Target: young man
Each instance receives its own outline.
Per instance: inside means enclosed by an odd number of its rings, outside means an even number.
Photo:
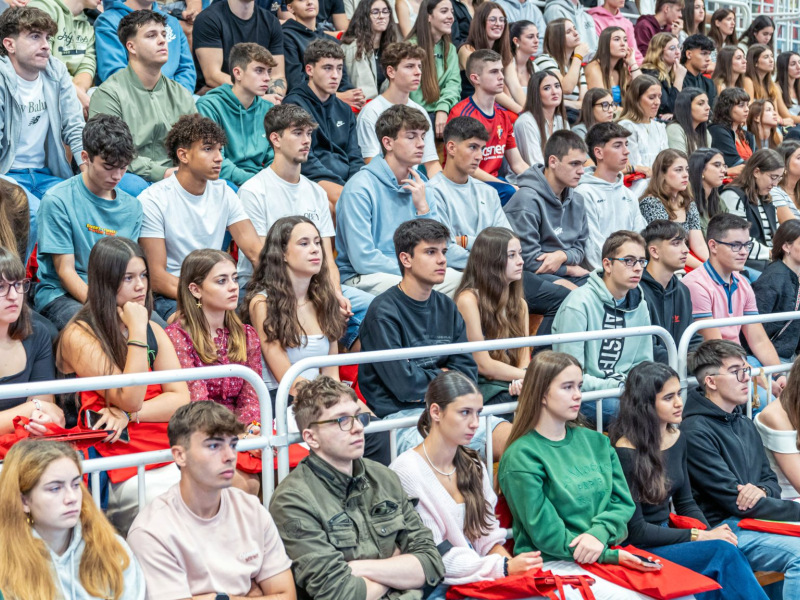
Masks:
[[[623,230],[612,234],[605,242],[602,253],[602,269],[591,272],[587,284],[571,293],[561,306],[553,324],[553,333],[557,334],[638,327],[651,325],[649,312],[639,283],[647,263],[645,241],[638,233]],[[645,336],[617,339],[604,339],[582,342],[558,343],[553,345],[554,350],[568,353],[578,359],[584,370],[583,390],[588,391],[620,388],[624,385],[628,372],[639,363],[653,359],[653,342]],[[605,429],[617,415],[620,400],[612,398],[603,400],[603,423]],[[581,412],[593,422],[596,414],[595,402],[583,402]]]
[[[364,107],[359,113],[357,124],[358,140],[362,156],[367,164],[374,158],[382,153],[382,144],[376,132],[376,124],[380,116],[393,105],[404,105],[421,111],[428,122],[428,128],[425,138],[424,152],[421,162],[424,164],[428,178],[435,176],[442,168],[436,151],[435,136],[428,115],[420,105],[410,100],[410,92],[419,88],[422,74],[422,60],[425,52],[414,44],[407,42],[397,42],[387,46],[383,51],[380,58],[380,66],[384,71],[389,82],[388,88]]]
[[[586,209],[589,235],[587,242],[586,258],[591,266],[599,266],[602,262],[602,244],[614,231],[622,229],[640,232],[648,225],[640,213],[638,199],[624,184],[623,174],[629,163],[628,137],[632,134],[626,129],[615,122],[597,124],[590,129],[586,136],[587,151],[597,167],[587,167],[575,191],[583,197]]]
[[[518,189],[497,176],[505,158],[512,172],[520,176],[530,166],[523,160],[517,147],[513,131],[513,122],[508,112],[495,102],[496,95],[503,93],[504,85],[504,76],[502,59],[498,53],[489,49],[474,51],[467,60],[466,72],[475,89],[474,94],[458,103],[451,111],[448,119],[463,116],[472,117],[482,123],[490,134],[490,139],[484,151],[484,157],[475,175],[477,179],[486,182],[498,192],[502,206],[506,204]]]
[[[692,324],[692,304],[689,290],[674,273],[683,270],[689,253],[687,242],[687,232],[678,224],[665,220],[653,220],[642,233],[646,243],[648,263],[642,279],[641,285],[650,315],[651,324],[666,328],[677,345],[686,329]],[[660,338],[653,337],[655,361],[668,364],[667,350]]]
[[[136,197],[153,183],[169,177],[175,170],[171,165],[167,151],[163,143],[165,135],[181,115],[197,113],[193,97],[184,87],[163,75],[161,69],[168,59],[168,44],[166,28],[166,18],[163,14],[149,10],[140,10],[129,13],[121,19],[118,30],[120,40],[127,50],[129,58],[128,67],[114,74],[99,87],[92,96],[89,111],[90,117],[99,114],[111,114],[122,118],[130,126],[137,155],[118,187]]]
[[[227,83],[211,90],[196,102],[198,112],[214,121],[224,129],[229,143],[225,151],[220,177],[239,187],[271,163],[273,156],[272,147],[267,139],[254,133],[262,128],[266,114],[274,105],[263,98],[268,89],[272,70],[277,63],[268,50],[254,43],[240,43],[233,46],[229,60],[232,84]]]
[[[122,18],[133,11],[149,9],[166,15],[165,29],[168,46],[168,60],[160,67],[164,76],[179,83],[191,93],[194,93],[196,82],[196,71],[190,45],[178,19],[170,14],[162,13],[158,3],[147,0],[112,0],[104,3],[104,10],[95,22],[95,30],[97,51],[97,76],[101,83],[118,71],[125,69],[128,64],[128,54],[118,35],[118,27]]]
[[[116,188],[136,153],[128,127],[120,118],[109,115],[97,115],[88,121],[83,132],[82,162],[87,166],[84,172],[52,188],[42,199],[39,214],[38,249],[39,270],[38,275],[40,282],[36,288],[36,309],[61,330],[87,300],[87,272],[90,251],[96,242],[106,236],[114,236],[138,239],[142,223],[142,207],[140,202],[125,192]]]
[[[283,50],[284,37],[279,20],[269,11],[255,4],[255,0],[218,0],[200,12],[194,21],[193,36],[193,50],[196,57],[197,79],[197,92],[202,94],[211,89],[230,82],[231,68],[229,61],[230,53],[234,45],[244,42],[256,43],[268,50],[277,63],[273,70],[269,93],[276,97],[266,98],[275,104],[277,98],[286,95],[286,86]]]
[[[709,106],[713,107],[717,96],[716,86],[706,74],[711,64],[711,55],[716,49],[714,42],[707,36],[700,34],[695,34],[688,37],[683,42],[680,61],[687,69],[683,84],[684,88],[693,87],[701,89],[708,97]]]
[[[620,12],[625,8],[626,0],[605,0],[605,2],[590,9],[587,12],[593,19],[598,38],[602,31],[612,26],[621,27],[625,32],[629,45],[634,53],[637,64],[641,65],[644,59],[643,55],[640,51],[636,42],[636,38],[632,22]]]
[[[303,174],[320,185],[325,191],[331,206],[332,212],[346,182],[365,165],[358,144],[356,117],[350,106],[336,96],[344,73],[344,53],[338,44],[327,35],[327,39],[317,39],[309,44],[304,53],[305,72],[309,80],[296,85],[283,101],[298,105],[312,115],[318,124],[313,133],[311,150],[302,168]]]
[[[257,497],[231,487],[236,468],[238,436],[246,430],[232,411],[214,402],[205,401],[189,403],[179,408],[170,419],[167,431],[174,459],[180,470],[180,482],[155,499],[138,515],[129,532],[127,540],[140,563],[151,598],[212,600],[221,598],[235,600],[247,598],[267,600],[277,599],[294,600],[296,596],[289,558],[270,513],[262,506]]]
[[[526,20],[532,22],[538,29],[542,38],[547,25],[543,15],[538,6],[529,0],[497,0],[497,2],[503,9],[505,13],[507,22],[504,27],[510,27],[510,24],[519,21]],[[503,23],[498,23],[491,25],[495,28],[499,28],[501,34],[503,29]],[[537,55],[543,51],[541,43]]]
[[[583,174],[586,160],[586,145],[578,135],[569,131],[556,131],[547,141],[544,152],[545,164],[532,166],[518,178],[519,190],[503,208],[514,231],[521,240],[526,271],[537,274],[550,281],[566,279],[575,284],[583,284],[589,272],[583,267],[589,233],[586,209],[582,196],[574,192]]]
[[[682,12],[684,0],[657,0],[655,6],[655,15],[643,15],[638,18],[634,28],[638,48],[642,56],[646,55],[650,41],[655,34],[662,32],[670,32],[677,36],[682,29]]]
[[[45,12],[34,8],[9,8],[0,17],[0,120],[3,124],[0,134],[0,174],[6,175],[27,191],[31,218],[29,238],[34,241],[37,237],[37,215],[40,199],[53,186],[72,177],[73,172],[64,147],[69,146],[76,162],[82,170],[82,133],[84,126],[83,112],[66,66],[60,61],[50,55],[50,38],[57,34],[57,25]]]
[[[377,295],[398,284],[403,276],[396,259],[393,236],[398,226],[409,219],[420,218],[442,220],[435,198],[426,185],[427,179],[415,169],[423,158],[426,144],[425,138],[430,129],[429,120],[424,113],[408,106],[396,105],[384,112],[377,121],[376,130],[383,147],[384,156],[377,158],[351,178],[345,186],[337,205],[336,259],[342,282],[372,294]],[[452,296],[461,278],[460,272],[448,268],[442,281],[436,286],[439,291]]]
[[[421,597],[421,591],[413,595],[402,592],[437,585],[444,575],[444,565],[429,529],[425,527],[395,473],[388,468],[363,457],[365,440],[364,427],[369,422],[350,387],[327,376],[321,376],[300,386],[293,402],[295,420],[311,452],[276,489],[269,507],[293,564],[294,579],[303,597],[325,600]]]
[[[729,213],[720,213],[710,219],[707,230],[707,242],[709,250],[709,260],[683,278],[683,282],[688,288],[691,294],[694,321],[716,318],[738,317],[758,314],[754,292],[745,278],[738,274],[744,269],[752,243],[749,232],[750,225],[746,219]],[[758,366],[779,365],[780,360],[761,323],[703,329],[699,331],[704,340],[723,339],[738,343],[743,333],[751,354],[751,364]],[[771,383],[772,393],[776,397],[785,386],[786,378],[782,376]]]
[[[680,430],[686,437],[689,476],[697,504],[711,526],[727,525],[737,536],[739,549],[744,553],[754,571],[775,571],[784,573],[783,598],[788,600],[800,597],[800,538],[753,531],[737,527],[740,519],[749,518],[782,521],[800,521],[800,504],[781,498],[781,489],[769,463],[763,443],[755,424],[743,411],[751,381],[751,371],[746,361],[744,349],[733,341],[711,340],[701,344],[695,353],[690,354],[690,371],[697,377],[698,387],[690,390]]]
[[[583,60],[591,60],[597,50],[598,38],[598,34],[595,29],[595,24],[593,18],[588,13],[580,0],[550,0],[546,2],[544,13],[544,19],[547,24],[556,19],[562,18],[569,19],[575,26],[580,36],[581,41],[585,43],[589,46],[590,52]]]
[[[168,133],[165,142],[171,160],[177,167],[174,175],[149,187],[139,198],[143,206],[144,216],[139,242],[148,257],[151,287],[155,295],[154,310],[166,321],[175,313],[179,274],[184,259],[192,250],[207,248],[221,249],[227,229],[239,248],[252,263],[256,264],[262,245],[237,196],[220,176],[222,165],[222,148],[228,143],[224,131],[209,119],[196,114],[182,116]]]

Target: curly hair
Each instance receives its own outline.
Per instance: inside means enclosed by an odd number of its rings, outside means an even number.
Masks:
[[[228,140],[224,130],[212,120],[199,114],[182,115],[172,127],[167,135],[164,143],[169,157],[175,166],[179,163],[177,152],[179,148],[188,149],[195,143],[199,141],[204,143],[226,145]]]
[[[712,116],[712,121],[716,124],[722,124],[732,128],[733,124],[731,113],[732,109],[737,105],[743,102],[750,102],[750,95],[743,89],[736,87],[731,87],[724,90],[720,93],[714,106]]]
[[[359,61],[373,52],[373,35],[371,17],[372,7],[378,2],[383,2],[390,11],[389,24],[386,30],[381,34],[378,53],[382,56],[387,46],[401,39],[397,24],[391,14],[391,9],[387,0],[364,0],[357,5],[347,29],[341,39],[341,45],[356,44],[355,60]]]
[[[0,42],[6,38],[16,38],[23,32],[41,32],[45,33],[49,36],[53,36],[57,33],[58,29],[56,22],[46,13],[38,8],[28,7],[19,7],[6,9],[0,16]],[[4,46],[0,43],[0,56],[6,56],[7,52]]]

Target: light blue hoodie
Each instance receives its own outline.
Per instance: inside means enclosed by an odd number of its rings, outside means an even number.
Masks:
[[[430,211],[425,215],[418,217],[409,192],[402,188],[383,157],[376,157],[346,183],[337,203],[336,259],[342,283],[355,276],[377,273],[400,275],[393,239],[397,227],[404,222],[417,218],[432,218],[441,222],[437,209],[435,195],[426,184],[426,196]],[[427,178],[420,173],[420,177],[427,183]]]

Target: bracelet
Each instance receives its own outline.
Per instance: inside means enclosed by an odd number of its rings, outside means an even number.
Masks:
[[[635,71],[640,69],[641,68],[637,65],[634,65],[634,67],[629,67],[629,73],[633,73]]]
[[[508,562],[509,562],[508,558],[505,558],[504,556],[503,570],[504,576],[507,577],[509,576],[508,567]]]
[[[145,343],[139,341],[133,340],[128,340],[127,343],[128,346],[133,346],[146,349],[147,350],[149,350],[149,345]]]
[[[582,55],[575,53],[573,53],[573,58],[576,58],[582,62],[584,58]]]
[[[128,418],[129,423],[134,421],[134,415],[135,417],[135,421],[138,425],[139,423],[139,417],[138,412],[134,413],[127,412],[125,413]]]
[[[35,407],[35,409],[41,411],[42,409],[41,401],[39,399],[35,398],[31,398],[31,400],[30,401],[34,403]]]

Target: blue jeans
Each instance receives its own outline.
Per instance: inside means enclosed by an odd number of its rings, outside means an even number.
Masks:
[[[27,249],[27,255],[22,262],[27,261],[38,238],[37,214],[39,209],[41,199],[47,191],[64,180],[53,175],[48,168],[40,169],[12,169],[6,175],[24,189],[28,194],[30,221],[29,239]]]
[[[741,529],[737,525],[739,518],[731,518],[724,521],[738,537],[739,548],[748,560],[753,571],[770,571],[783,573],[785,577],[783,591],[783,600],[795,600],[800,598],[800,538]]]
[[[141,177],[127,171],[117,185],[118,188],[134,197],[137,197],[152,184]]]
[[[499,178],[501,182],[485,182],[490,186],[497,191],[501,202],[501,206],[505,206],[517,190],[516,190],[514,186],[508,183],[503,178]]]
[[[154,314],[158,314],[165,322],[177,311],[177,301],[163,296],[159,294],[154,294],[153,311]]]
[[[604,431],[608,431],[609,426],[616,418],[619,412],[620,401],[618,397],[613,398],[606,398],[602,400],[602,410],[603,420],[602,427]],[[596,407],[597,401],[582,402],[580,411],[592,427],[596,427],[597,422],[596,415]]]
[[[351,347],[358,337],[361,324],[365,317],[368,307],[374,298],[371,294],[350,286],[342,285],[342,293],[351,303],[351,308],[353,315],[348,321],[345,336],[340,340],[343,346],[348,349]]]
[[[51,301],[40,310],[40,314],[54,324],[60,332],[78,311],[83,307],[83,304],[67,294],[65,294]]]

